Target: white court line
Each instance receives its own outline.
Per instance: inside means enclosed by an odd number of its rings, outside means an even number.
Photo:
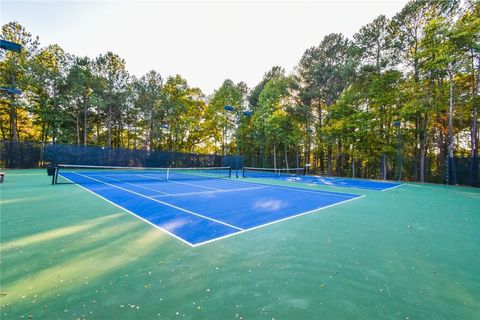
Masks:
[[[102,181],[76,172],[71,172],[73,173],[84,177],[88,179],[102,183],[108,185],[112,187],[126,191],[139,196],[162,204],[193,215],[212,221],[238,230],[245,230],[243,229],[229,224],[200,214],[194,212],[174,205],[169,203],[165,202],[159,200],[128,189],[117,186],[114,185],[107,182]]]
[[[384,189],[381,190],[381,192],[390,190],[396,188],[406,185],[402,183],[403,184],[401,184],[391,187]]]
[[[185,182],[181,182],[172,180],[168,180],[159,178],[153,177],[146,175],[140,174],[136,174],[139,176],[141,176],[149,178],[156,180],[160,180],[169,182],[174,183],[187,185],[197,187],[202,188],[219,191],[224,190],[212,187],[208,187],[200,185],[187,183]]]
[[[181,193],[165,195],[161,195],[153,196],[151,197],[155,198],[171,197],[186,196],[195,195],[212,194],[222,193],[231,192],[245,191],[254,190],[258,190],[268,188],[267,186],[263,187],[255,187],[243,188],[229,189],[225,189],[217,191],[201,191],[197,192]]]
[[[261,185],[269,187],[276,189],[278,189],[290,191],[294,190],[299,192],[319,194],[328,195],[334,195],[340,197],[349,198],[353,195],[357,196],[355,195],[357,194],[347,194],[345,191],[345,194],[341,194],[337,192],[333,191],[313,190],[306,189],[295,187],[284,187],[272,184],[273,185],[269,184],[260,182],[242,181],[234,180],[231,182],[236,183],[255,185]],[[318,184],[314,185],[318,187]]]
[[[112,178],[108,176],[101,176],[108,179],[113,180],[130,185],[141,188],[148,190],[154,191],[158,193],[161,193],[165,195],[173,195],[171,194],[166,192],[151,188],[136,184],[131,183],[114,178]]]
[[[294,215],[286,217],[282,219],[270,222],[237,232],[220,237],[191,245],[195,247],[210,243],[230,237],[261,228],[268,226],[284,221],[308,214],[325,209],[341,204],[352,201],[357,200],[361,198],[366,197],[366,195],[363,195],[350,199],[338,202],[327,206],[321,207],[311,210]]]

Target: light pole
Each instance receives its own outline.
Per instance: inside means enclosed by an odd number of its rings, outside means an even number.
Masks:
[[[240,137],[239,139],[240,129],[240,124],[242,115],[248,117],[252,116],[252,112],[250,111],[244,111],[242,112],[241,110],[229,105],[225,105],[224,108],[225,111],[234,112],[236,113],[236,119],[237,123],[236,132],[236,157],[235,161],[236,165],[235,164],[236,174],[236,178],[240,177],[239,176],[238,172],[239,162],[239,145]]]
[[[397,152],[397,167],[398,165],[397,172],[397,178],[400,182],[401,178],[402,168],[401,146],[401,121],[396,121],[393,123],[396,128],[397,126],[398,131],[398,135]]]
[[[11,101],[10,110],[10,119],[11,117],[10,124],[11,128],[10,129],[11,141],[17,141],[18,139],[16,128],[16,120],[15,99],[15,95],[19,95],[22,94],[21,90],[15,88],[15,70],[11,77],[11,82],[12,88],[1,88],[1,91],[4,91],[10,94]],[[14,52],[21,53],[22,49],[22,45],[20,44],[5,40],[0,40],[0,48],[5,50]],[[14,57],[14,64],[16,63],[16,59]]]

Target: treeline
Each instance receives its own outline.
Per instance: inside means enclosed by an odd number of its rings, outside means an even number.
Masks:
[[[56,44],[41,48],[38,37],[34,37],[17,22],[2,25],[2,38],[23,44],[22,54],[2,52],[0,58],[0,87],[19,87],[24,93],[16,99],[3,95],[0,101],[0,132],[2,139],[23,140],[201,153],[233,154],[236,150],[236,113],[223,110],[225,105],[234,106],[239,111],[252,111],[252,117],[241,116],[239,136],[239,149],[247,164],[262,166],[293,167],[311,164],[311,170],[328,174],[382,178],[395,178],[398,163],[397,156],[399,137],[403,162],[403,178],[421,181],[443,181],[447,156],[465,156],[476,158],[478,150],[478,84],[480,80],[480,5],[478,1],[445,1],[423,0],[410,2],[391,19],[381,15],[363,27],[350,40],[341,34],[330,34],[324,37],[317,46],[307,49],[292,74],[287,74],[282,67],[274,66],[254,88],[227,80],[210,96],[205,96],[199,88],[193,88],[179,75],[165,78],[154,70],[139,78],[129,75],[122,58],[110,51],[93,59],[69,54]]]

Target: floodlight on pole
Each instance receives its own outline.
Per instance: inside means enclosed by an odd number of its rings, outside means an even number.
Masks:
[[[4,91],[10,94],[14,94],[21,95],[22,93],[23,92],[19,89],[13,88],[2,88],[4,87],[0,88],[0,91]]]
[[[245,111],[241,112],[241,111],[234,107],[229,105],[225,105],[224,108],[225,111],[235,112],[237,117],[236,140],[236,178],[240,177],[239,176],[238,172],[239,162],[239,151],[240,131],[240,126],[241,116],[251,117],[253,113],[253,112],[249,111]]]
[[[19,53],[21,53],[22,46],[19,44],[5,40],[0,40],[0,48],[9,51],[13,51]]]

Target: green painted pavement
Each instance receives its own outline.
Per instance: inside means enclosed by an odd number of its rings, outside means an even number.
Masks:
[[[0,288],[1,319],[179,319],[478,319],[480,311],[480,193],[478,189],[431,185],[409,184],[384,192],[316,186],[304,186],[308,188],[366,194],[364,198],[199,247],[191,248],[112,205],[74,185],[52,185],[44,170],[7,171],[5,183],[0,186],[1,214]]]

